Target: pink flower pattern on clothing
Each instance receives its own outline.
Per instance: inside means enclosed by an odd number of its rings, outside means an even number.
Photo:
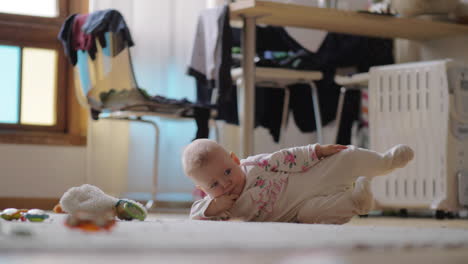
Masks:
[[[258,191],[255,191],[250,194],[253,204],[257,211],[255,215],[257,219],[263,215],[273,213],[275,205],[281,194],[286,187],[288,182],[289,173],[290,171],[299,172],[307,172],[312,166],[311,162],[318,160],[315,151],[312,150],[312,153],[308,155],[310,159],[298,159],[295,152],[287,151],[281,151],[281,157],[260,160],[253,164],[261,168],[266,172],[283,172],[273,177],[265,177],[265,175],[258,176],[252,186],[254,188],[258,188]],[[283,168],[285,164],[287,168]]]
[[[286,151],[287,154],[284,157],[283,165],[284,164],[289,164],[289,168],[291,168],[296,165],[296,157],[293,153]]]
[[[276,166],[272,166],[271,169],[272,172],[278,172],[278,165],[274,165]]]
[[[265,185],[265,180],[263,178],[259,177],[257,177],[257,181],[255,182],[254,187],[260,186],[258,187],[263,188]]]
[[[278,172],[279,162],[280,161],[275,162],[278,164],[274,165],[270,164],[269,160],[263,160],[259,162],[257,162],[257,166],[264,168],[265,171]]]
[[[258,166],[262,168],[267,168],[269,165],[268,160],[263,160],[259,162],[258,161]]]
[[[275,205],[280,195],[286,186],[288,181],[288,175],[283,176],[278,178],[269,179],[265,179],[261,177],[257,177],[257,180],[254,186],[262,189],[258,192],[251,193],[251,199],[257,209],[256,217],[258,218],[262,213],[272,213]],[[256,185],[260,182],[261,184]]]

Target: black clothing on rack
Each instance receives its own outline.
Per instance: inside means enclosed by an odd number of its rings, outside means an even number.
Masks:
[[[339,87],[334,81],[336,69],[343,67],[354,67],[360,72],[367,72],[371,66],[390,64],[394,63],[393,54],[393,41],[389,39],[376,38],[334,33],[328,33],[317,52],[313,53],[305,49],[286,32],[284,28],[268,26],[269,27],[257,27],[256,31],[257,37],[256,53],[260,60],[256,62],[256,66],[280,67],[301,70],[315,70],[323,72],[323,79],[316,82],[320,104],[322,122],[323,126],[335,119],[339,93]],[[283,103],[278,89],[263,89],[256,89],[256,103],[255,124],[265,127],[269,130],[275,141],[279,141],[280,126],[282,117],[280,107]],[[316,130],[310,86],[306,84],[297,84],[289,87],[290,91],[290,99],[289,106],[292,112],[297,126],[302,132],[311,132]],[[341,144],[349,144],[352,122],[358,118],[360,91],[351,91],[346,95],[338,141]],[[289,56],[282,60],[261,59],[265,51],[283,51],[288,52]],[[233,45],[240,45],[241,29],[233,29]],[[221,105],[217,108],[226,107],[225,112],[237,112],[237,108]],[[234,120],[225,120],[231,122]]]

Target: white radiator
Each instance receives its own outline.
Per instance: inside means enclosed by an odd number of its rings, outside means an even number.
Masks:
[[[468,205],[468,68],[448,60],[400,64],[372,68],[370,72],[369,99],[369,109],[370,149],[382,152],[397,144],[407,144],[415,150],[415,158],[407,167],[395,171],[388,176],[375,178],[372,183],[372,188],[378,208],[385,209],[391,208],[408,209],[430,209],[454,212]]]

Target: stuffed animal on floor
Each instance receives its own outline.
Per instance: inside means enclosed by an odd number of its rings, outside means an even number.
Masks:
[[[60,200],[60,204],[54,208],[54,212],[58,213],[63,212],[71,214],[82,211],[93,213],[104,213],[112,210],[120,220],[131,220],[136,219],[143,221],[147,215],[147,211],[143,205],[135,201],[127,199],[119,199],[106,194],[102,190],[95,186],[86,184],[80,186],[71,188],[64,193]]]

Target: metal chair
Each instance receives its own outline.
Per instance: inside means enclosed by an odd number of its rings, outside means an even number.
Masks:
[[[114,41],[115,34],[108,32],[104,35],[108,44],[104,49],[97,40],[96,42],[97,50],[95,59],[91,60],[86,51],[77,51],[77,63],[74,69],[76,95],[80,104],[91,111],[98,119],[105,119],[144,123],[152,125],[155,130],[154,160],[153,164],[151,200],[147,202],[147,207],[151,208],[156,200],[158,181],[158,159],[160,130],[156,121],[143,118],[151,116],[170,119],[193,119],[193,108],[160,103],[149,100],[137,84],[133,69],[129,47],[126,47],[116,55]],[[216,128],[216,137],[218,137],[218,132]]]
[[[360,73],[358,74],[354,74],[350,76],[345,76],[339,75],[335,76],[335,82],[341,86],[340,91],[339,99],[337,108],[336,117],[335,139],[338,139],[338,135],[339,133],[344,103],[345,96],[348,90],[361,90],[368,89],[369,81],[370,77],[369,73]]]
[[[295,70],[280,68],[256,67],[255,70],[255,79],[256,85],[261,85],[269,87],[279,88],[283,89],[285,94],[284,98],[283,107],[280,138],[279,143],[283,146],[284,138],[284,133],[287,126],[289,105],[290,90],[286,88],[290,85],[300,83],[305,83],[311,86],[314,111],[314,115],[315,117],[318,142],[323,143],[322,123],[321,119],[319,99],[315,82],[321,80],[324,75],[318,71],[309,71]],[[234,81],[236,81],[239,86],[242,82],[242,68],[236,68],[231,71],[231,75]]]

